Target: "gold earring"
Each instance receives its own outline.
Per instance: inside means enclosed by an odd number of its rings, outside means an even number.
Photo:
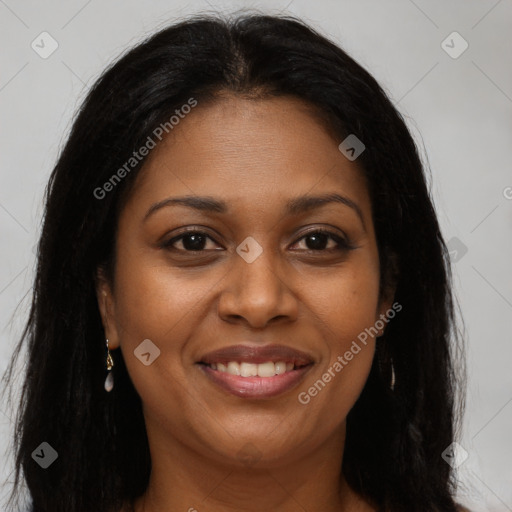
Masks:
[[[111,371],[114,365],[112,357],[108,346],[109,340],[107,339],[106,338],[107,356],[106,363],[108,374],[105,381],[104,386],[105,390],[108,392],[112,391],[114,384],[113,374],[112,371]]]

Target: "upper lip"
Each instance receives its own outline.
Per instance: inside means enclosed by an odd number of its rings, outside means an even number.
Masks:
[[[304,352],[287,346],[274,344],[259,346],[240,344],[219,349],[208,353],[201,358],[199,362],[208,364],[219,363],[227,363],[231,361],[259,364],[270,361],[292,363],[296,366],[302,366],[307,365],[313,362],[313,358]]]

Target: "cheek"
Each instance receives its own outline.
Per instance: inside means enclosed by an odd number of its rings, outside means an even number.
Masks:
[[[185,385],[183,353],[187,341],[191,336],[198,321],[196,312],[209,287],[204,278],[185,282],[170,270],[169,266],[155,265],[153,260],[135,252],[131,254],[126,253],[118,258],[116,269],[116,299],[115,313],[121,348],[128,371],[135,387],[144,400],[152,395],[159,396],[158,384],[167,383],[169,387],[179,387]],[[141,355],[139,347],[148,345],[149,351],[149,361],[155,361],[146,366],[137,355]],[[143,340],[149,340],[157,349]]]
[[[197,402],[197,397],[191,395],[190,382],[184,362],[184,355],[187,343],[200,320],[197,314],[202,302],[207,296],[207,291],[214,284],[204,277],[195,279],[180,277],[167,266],[155,265],[153,260],[137,254],[130,256],[126,255],[118,259],[116,270],[116,319],[120,340],[120,345],[129,375],[144,405],[145,419],[152,418],[159,424],[165,424],[172,432],[187,431],[189,418],[196,415],[192,405]],[[149,340],[158,348],[157,357],[153,358],[153,348],[149,345],[150,358],[151,363],[147,366],[134,352],[147,354],[148,348],[141,352],[139,348],[144,340]]]
[[[309,287],[309,303],[314,315],[327,332],[326,334],[333,356],[345,351],[356,338],[367,328],[373,325],[377,319],[377,313],[379,297],[379,269],[371,255],[365,253],[345,266],[335,270],[331,270],[329,274],[311,280]]]
[[[190,277],[190,272],[184,272],[157,261],[154,257],[141,250],[123,254],[116,263],[116,316],[118,327],[122,327],[121,343],[131,343],[138,339],[150,338],[167,350],[178,347],[177,343],[194,324],[194,312],[200,305],[201,299],[204,299],[210,286],[208,276],[198,274],[196,279]]]
[[[365,384],[372,365],[375,348],[375,332],[370,330],[375,325],[379,293],[379,278],[378,269],[373,265],[362,264],[344,268],[328,279],[316,280],[311,297],[319,332],[322,332],[325,345],[322,350],[326,357],[322,359],[318,369],[300,389],[301,395],[299,402],[309,408],[313,415],[326,420],[323,425],[326,429],[335,428],[346,416],[357,400]]]

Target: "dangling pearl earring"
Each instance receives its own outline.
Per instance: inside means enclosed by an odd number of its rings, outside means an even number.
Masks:
[[[108,373],[104,385],[105,390],[108,392],[112,391],[114,384],[113,374],[111,370],[112,370],[114,364],[108,346],[109,340],[107,339],[106,338],[107,356],[106,362]]]

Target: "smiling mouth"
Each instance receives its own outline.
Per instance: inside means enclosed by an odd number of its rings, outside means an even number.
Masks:
[[[269,399],[282,394],[296,387],[313,366],[312,362],[304,364],[298,362],[272,361],[267,361],[263,363],[253,363],[233,361],[225,362],[209,363],[201,362],[197,364],[209,381],[230,394],[244,399]]]

